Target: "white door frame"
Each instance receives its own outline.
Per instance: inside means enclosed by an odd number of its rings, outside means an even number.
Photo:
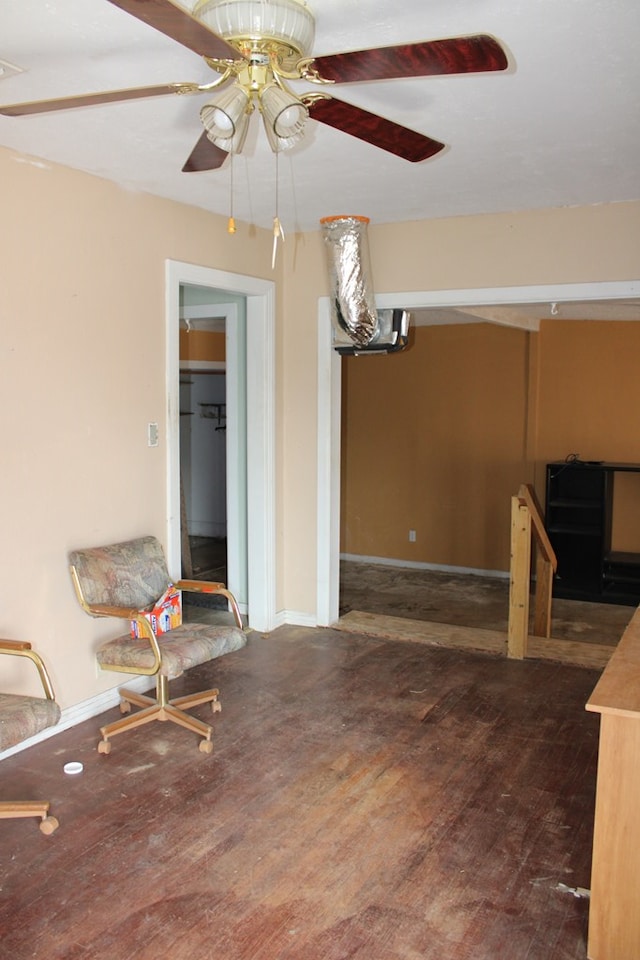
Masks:
[[[249,625],[255,629],[267,632],[275,627],[276,580],[275,543],[275,286],[273,282],[167,259],[165,277],[167,422],[166,426],[167,518],[167,555],[170,572],[179,572],[181,564],[179,448],[179,294],[181,284],[211,288],[245,296],[247,307],[246,367],[247,389],[247,569]]]
[[[226,494],[227,586],[234,595],[243,614],[248,612],[247,592],[246,499],[246,378],[242,369],[246,352],[245,339],[238,326],[238,303],[221,303],[184,306],[180,317],[191,323],[196,330],[207,328],[207,321],[211,318],[224,321],[225,343],[225,361],[180,362],[180,369],[194,372],[220,370],[225,373],[226,437],[226,458],[225,484]]]
[[[340,458],[341,366],[340,357],[332,347],[330,301],[325,296],[318,301],[318,411],[317,434],[317,624],[325,627],[335,622],[339,616],[340,510]],[[640,280],[603,282],[513,287],[395,293],[376,296],[377,309],[403,308],[408,309],[441,308],[528,303],[556,303],[560,306],[563,301],[611,300],[638,297],[640,293]]]

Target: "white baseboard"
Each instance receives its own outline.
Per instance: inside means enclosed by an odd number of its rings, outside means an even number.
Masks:
[[[89,699],[62,710],[59,723],[42,731],[38,734],[0,753],[0,761],[54,736],[117,705],[121,699],[118,692],[120,685],[138,692],[144,692],[154,687],[153,678],[145,677],[129,679],[120,684]],[[276,627],[288,624],[313,627],[317,627],[317,620],[313,615],[292,611],[280,611],[276,616]],[[99,731],[96,727],[96,738]]]
[[[316,616],[312,614],[296,611],[283,610],[276,613],[275,620],[275,628],[285,625],[292,625],[310,627],[316,627],[318,623]]]
[[[44,741],[60,733],[117,705],[121,699],[116,686],[94,697],[64,709],[58,724],[43,731],[35,736],[0,753],[0,761],[9,757],[31,746]],[[505,571],[496,571],[376,557],[347,554],[341,554],[340,559],[346,561],[418,569],[501,578],[508,579],[509,573]],[[318,626],[317,616],[305,612],[286,610],[276,612],[274,629],[284,625],[292,625],[314,628]],[[138,692],[144,692],[153,686],[148,677],[139,677],[125,682],[127,687]]]
[[[414,569],[419,569],[456,574],[461,574],[508,579],[510,575],[508,571],[488,570],[405,560],[347,554],[341,554],[339,559],[344,561],[374,564]]]
[[[0,761],[29,747],[55,736],[63,731],[97,715],[118,704],[120,700],[118,691],[119,687],[114,687],[94,697],[67,708],[63,709],[59,723],[42,731],[38,734],[0,753]],[[144,692],[153,686],[153,679],[145,676],[131,679],[120,685],[138,692]]]
[[[349,562],[366,563],[403,568],[418,569],[464,575],[471,575],[507,579],[511,576],[508,571],[490,570],[444,565],[413,561],[347,554],[340,554],[340,560]],[[318,620],[315,615],[298,611],[282,610],[277,612],[275,618],[274,629],[284,625],[294,625],[314,628],[318,626]]]

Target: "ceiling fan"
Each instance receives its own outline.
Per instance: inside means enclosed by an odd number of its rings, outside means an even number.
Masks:
[[[270,147],[277,153],[301,140],[309,117],[414,163],[427,159],[442,150],[445,144],[334,97],[326,91],[333,84],[437,75],[498,71],[506,69],[508,60],[500,44],[490,35],[475,35],[318,56],[310,55],[316,22],[305,0],[196,0],[192,13],[173,0],[108,0],[116,6],[203,57],[218,76],[209,84],[172,83],[1,106],[0,115],[22,116],[170,94],[185,95],[216,91],[216,95],[199,111],[204,130],[182,169],[185,173],[219,168],[230,153],[241,153],[254,109],[261,113]],[[289,84],[297,79],[320,85],[319,93],[295,94]]]

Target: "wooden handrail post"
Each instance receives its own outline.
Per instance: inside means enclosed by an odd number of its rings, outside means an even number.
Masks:
[[[534,613],[534,634],[540,637],[551,638],[551,612],[553,577],[553,566],[541,553],[538,547],[536,561],[536,583]]]
[[[521,485],[517,496],[512,498],[511,519],[511,557],[508,644],[508,657],[523,659],[527,655],[532,537],[536,540],[536,589],[534,615],[534,632],[536,636],[549,638],[551,634],[551,610],[553,574],[557,566],[556,557],[544,526],[541,509],[531,485]]]
[[[527,506],[522,504],[519,497],[512,498],[511,517],[511,566],[508,637],[507,649],[508,657],[520,659],[525,658],[528,633],[531,549],[531,514]]]

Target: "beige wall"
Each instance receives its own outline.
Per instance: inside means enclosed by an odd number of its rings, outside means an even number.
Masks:
[[[371,252],[376,292],[489,287],[636,279],[638,274],[638,244],[640,240],[640,203],[616,204],[446,219],[370,227]]]
[[[0,150],[0,176],[3,186],[3,229],[0,233],[2,352],[2,435],[5,452],[2,491],[2,634],[33,640],[49,662],[62,706],[75,704],[113,685],[119,678],[96,674],[93,651],[98,638],[112,634],[113,625],[88,619],[76,605],[66,568],[67,549],[150,532],[165,538],[165,449],[146,447],[146,423],[157,420],[163,436],[165,421],[165,260],[173,259],[276,281],[278,287],[276,361],[277,478],[277,608],[314,616],[316,601],[316,508],[317,328],[318,298],[329,293],[319,232],[287,236],[275,276],[271,270],[271,234],[239,223],[237,235],[228,237],[225,219],[182,205],[127,191],[99,179]],[[377,292],[632,278],[637,272],[639,203],[612,206],[370,227],[373,268]],[[18,665],[10,665],[8,689],[25,687]]]
[[[3,228],[0,232],[2,378],[0,382],[3,450],[0,571],[2,598],[0,635],[33,641],[49,663],[59,700],[65,708],[112,686],[119,678],[106,672],[97,676],[93,652],[97,638],[113,634],[113,623],[87,618],[76,603],[66,566],[67,550],[152,533],[166,539],[165,446],[147,447],[147,422],[158,421],[162,439],[165,431],[165,262],[168,258],[271,279],[271,235],[243,227],[230,239],[225,220],[190,207],[127,191],[102,180],[0,150],[0,181],[3,185]],[[3,682],[21,688],[26,665],[2,659]]]

